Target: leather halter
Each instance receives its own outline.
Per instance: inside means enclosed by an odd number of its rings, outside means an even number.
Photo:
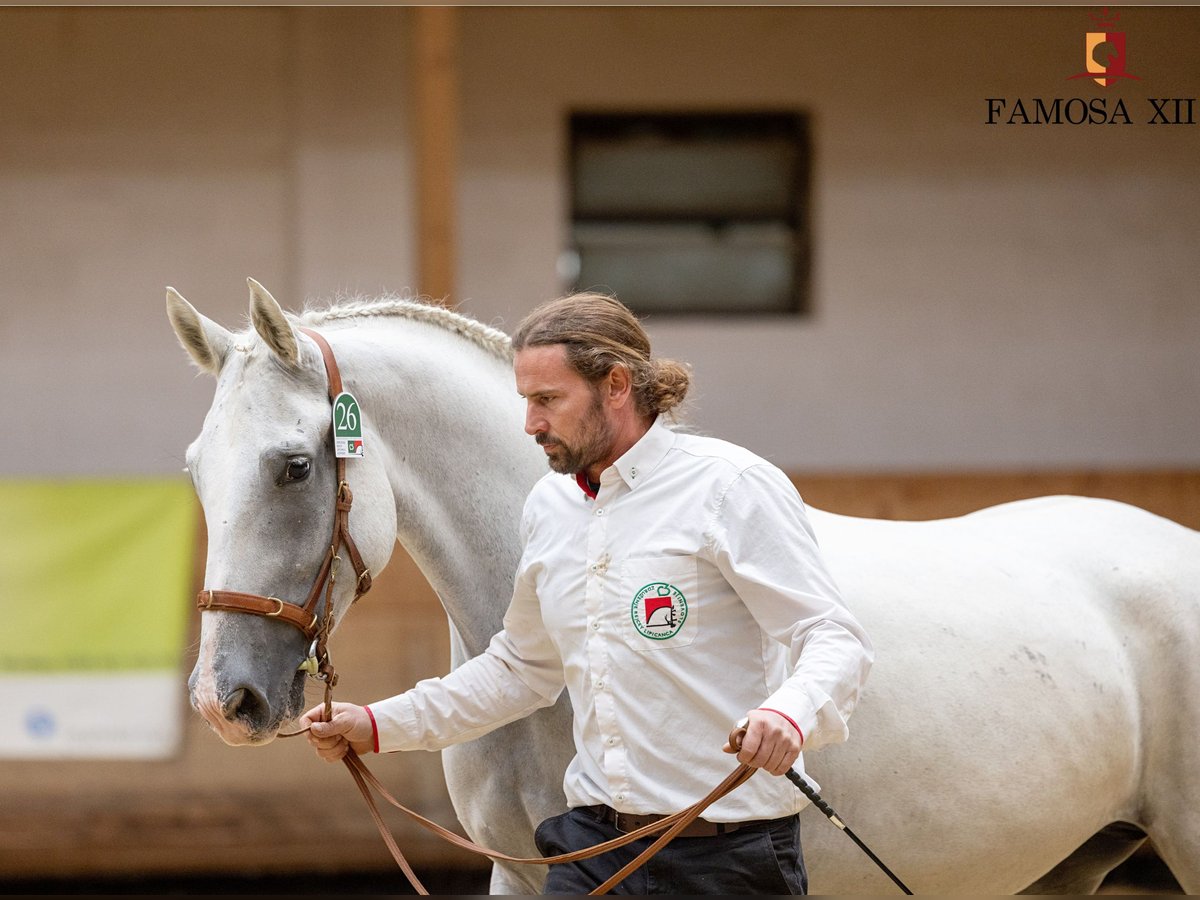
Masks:
[[[307,661],[300,668],[332,685],[337,679],[329,662],[326,644],[332,621],[332,594],[339,561],[338,549],[344,544],[356,575],[354,602],[372,586],[372,578],[349,532],[348,517],[353,498],[346,479],[346,459],[337,456],[334,524],[330,545],[305,603],[301,606],[273,597],[226,590],[205,590],[198,593],[196,605],[202,611],[219,611],[252,614],[277,619],[299,629],[312,644]],[[331,406],[342,390],[342,381],[335,357],[327,341],[316,331],[301,327],[301,331],[313,339],[321,351],[328,380],[328,393]],[[318,617],[316,610],[323,592],[326,600],[323,615]]]

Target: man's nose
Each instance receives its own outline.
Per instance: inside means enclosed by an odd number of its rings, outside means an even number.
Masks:
[[[527,407],[525,426],[526,433],[532,436],[542,431],[546,430],[544,417],[539,414],[531,407]]]

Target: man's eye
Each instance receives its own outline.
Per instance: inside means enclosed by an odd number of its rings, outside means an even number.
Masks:
[[[304,457],[293,457],[288,460],[283,481],[288,482],[296,482],[304,480],[308,477],[310,470],[310,461]]]

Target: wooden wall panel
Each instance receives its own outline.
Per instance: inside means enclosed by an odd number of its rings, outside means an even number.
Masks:
[[[1057,471],[933,473],[792,473],[791,477],[807,503],[816,508],[847,515],[889,519],[926,520],[960,515],[1002,502],[1056,494],[1069,494],[1106,498],[1131,503],[1195,529],[1200,529],[1200,471],[1191,470],[1132,471]]]
[[[413,7],[413,122],[415,170],[418,281],[416,286],[419,293],[451,305],[455,303],[456,189],[458,130],[457,10],[450,7]]]
[[[189,708],[179,755],[161,762],[5,761],[0,765],[0,884],[4,878],[164,873],[254,873],[355,868],[387,870],[393,864],[345,767],[319,762],[303,739],[280,740],[261,748],[228,748]],[[402,691],[420,679],[446,672],[449,659],[448,627],[439,602],[413,562],[399,547],[392,561],[330,642],[340,679],[335,697],[363,703]],[[402,801],[444,825],[456,827],[437,754],[418,752],[370,758],[371,767]],[[387,813],[403,849],[413,862],[426,866],[473,864],[469,857]],[[186,703],[184,684],[195,658],[196,612],[192,640],[179,669],[180,703]],[[321,687],[313,681],[308,693],[313,705],[321,700]],[[198,548],[198,585],[204,557],[203,545]],[[119,716],[121,698],[113,697],[113,714]]]
[[[5,762],[0,768],[0,878],[62,875],[209,872],[250,874],[301,870],[388,869],[392,864],[344,768],[319,763],[302,740],[282,741],[257,749],[226,747],[190,712],[179,755],[157,763]],[[1054,493],[1082,494],[1128,501],[1193,527],[1200,527],[1200,470],[1147,472],[1057,472],[929,474],[794,473],[795,482],[811,506],[848,515],[920,519],[958,515],[999,502]],[[445,672],[449,657],[446,619],[435,596],[409,557],[398,549],[393,561],[332,641],[332,651],[341,675],[338,698],[366,702],[405,689],[421,678]],[[370,758],[370,765],[401,800],[445,825],[455,825],[437,754],[413,753]],[[390,816],[403,849],[417,867],[479,867],[479,861],[450,848],[396,816]],[[193,659],[194,644],[180,670],[180,692]],[[120,714],[120,698],[113,698],[115,716]]]

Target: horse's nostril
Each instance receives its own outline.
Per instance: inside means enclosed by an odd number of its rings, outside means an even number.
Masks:
[[[227,719],[232,720],[236,718],[238,714],[244,699],[248,693],[244,688],[233,691],[229,694],[222,705],[222,711]]]
[[[231,722],[240,719],[253,725],[261,725],[260,719],[265,718],[266,707],[265,702],[259,693],[248,687],[241,687],[229,693],[222,705],[222,712],[226,719]]]

